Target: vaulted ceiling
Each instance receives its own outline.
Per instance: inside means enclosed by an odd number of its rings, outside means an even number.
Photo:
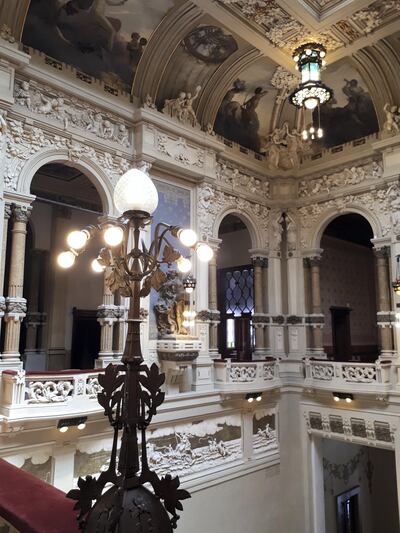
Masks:
[[[12,15],[9,0],[0,0],[0,22],[6,22],[22,42],[103,81],[129,91],[141,101],[149,94],[161,109],[166,98],[175,98],[181,90],[199,95],[193,103],[201,125],[214,124],[216,132],[258,151],[272,130],[287,121],[292,128],[298,125],[296,110],[287,101],[287,95],[297,82],[292,56],[293,49],[304,42],[316,40],[328,48],[327,67],[323,74],[324,81],[334,89],[334,101],[323,111],[324,121],[339,122],[326,140],[328,146],[348,141],[350,129],[354,138],[373,133],[383,121],[383,106],[385,102],[400,105],[400,0],[247,0],[50,0],[20,0]],[[258,86],[264,91],[257,108],[258,125],[255,137],[246,142],[238,127],[226,120],[226,103],[235,102],[228,109],[234,111],[252,96]],[[356,93],[362,103],[356,110],[353,104]]]

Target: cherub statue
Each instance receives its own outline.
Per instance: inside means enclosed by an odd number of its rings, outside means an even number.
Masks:
[[[392,106],[387,102],[384,107],[384,111],[386,116],[386,120],[383,127],[383,131],[390,134],[394,135],[400,132],[400,115],[399,110],[396,106]]]
[[[31,104],[30,83],[27,81],[22,81],[18,89],[17,89],[15,97],[16,103],[27,108],[29,111],[31,108]]]
[[[108,120],[106,118],[103,123],[103,128],[102,137],[105,139],[112,139],[114,135],[114,127],[112,123]]]

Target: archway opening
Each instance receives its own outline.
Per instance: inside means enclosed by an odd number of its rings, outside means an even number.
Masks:
[[[252,262],[249,251],[252,246],[251,236],[245,223],[237,215],[229,214],[221,222],[218,235],[221,240],[220,249],[217,259],[218,279],[218,308],[220,312],[220,320],[218,340],[219,351],[223,357],[241,360],[250,360],[254,349],[254,329],[252,319],[254,311],[254,278]]]
[[[329,358],[339,361],[357,360],[365,362],[375,360],[378,355],[378,345],[376,315],[377,311],[376,295],[375,262],[371,240],[373,236],[373,231],[368,221],[361,214],[352,213],[337,217],[329,223],[324,232],[321,241],[321,247],[323,251],[321,265],[321,301],[322,311],[325,317],[325,326],[323,332],[323,339],[324,349]]]
[[[59,252],[67,248],[66,237],[70,231],[97,224],[99,216],[104,215],[104,207],[100,196],[95,186],[82,171],[74,167],[58,163],[51,163],[40,168],[33,178],[30,192],[36,196],[33,206],[29,224],[32,237],[27,239],[24,281],[24,296],[27,300],[27,315],[22,326],[20,349],[27,370],[59,370],[69,368],[89,369],[93,367],[100,348],[100,325],[97,320],[97,308],[102,302],[104,281],[103,275],[94,273],[90,266],[91,261],[96,257],[101,244],[97,238],[90,241],[84,253],[75,264],[72,269],[64,270],[57,265],[56,259]]]

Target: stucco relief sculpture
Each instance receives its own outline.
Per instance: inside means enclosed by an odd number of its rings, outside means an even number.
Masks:
[[[307,197],[311,195],[328,194],[331,190],[350,185],[356,185],[366,180],[373,180],[380,179],[383,174],[383,166],[381,162],[377,161],[373,161],[364,165],[360,166],[347,167],[340,171],[334,173],[310,180],[304,180],[299,183],[299,197]]]
[[[154,307],[156,318],[158,334],[161,338],[167,335],[187,335],[187,331],[183,324],[184,319],[183,314],[185,307],[185,293],[181,277],[176,270],[169,269],[166,273],[166,280],[159,291],[159,296],[157,304]]]
[[[130,168],[128,160],[120,156],[114,156],[108,152],[95,150],[92,146],[85,144],[57,135],[48,135],[40,128],[28,126],[20,121],[14,120],[8,120],[7,137],[7,146],[5,154],[6,158],[4,168],[4,178],[5,188],[9,190],[16,191],[18,187],[18,180],[22,170],[32,156],[42,150],[45,150],[50,148],[64,150],[68,150],[69,158],[75,162],[83,158],[89,159],[105,171],[112,183],[116,183],[120,176]]]
[[[86,104],[48,87],[42,87],[32,82],[24,80],[16,80],[14,94],[16,104],[23,107],[33,112],[47,117],[63,123],[63,129],[67,129],[70,125],[87,131],[103,139],[114,141],[125,147],[130,146],[129,131],[126,125],[121,123],[119,119],[97,109],[92,109]]]
[[[299,81],[299,77],[291,73],[281,66],[278,66],[275,71],[270,81],[271,85],[279,91],[276,96],[276,103],[279,104],[285,101],[292,89],[298,85]]]
[[[386,119],[383,126],[383,131],[388,134],[395,135],[400,132],[400,107],[393,106],[387,102],[383,108],[385,113]]]
[[[163,113],[168,115],[172,118],[176,119],[180,122],[193,127],[199,126],[193,106],[193,102],[198,98],[201,90],[201,86],[197,86],[194,93],[181,91],[176,99],[166,99],[162,111]]]
[[[277,128],[269,135],[266,143],[261,149],[261,151],[267,154],[268,167],[271,169],[277,169],[288,170],[296,168],[300,165],[300,157],[310,151],[310,144],[302,139],[301,133],[300,133],[295,129],[289,130],[289,126],[286,121],[281,128]]]
[[[228,166],[225,162],[221,161],[217,163],[216,174],[217,180],[225,184],[230,186],[234,189],[238,188],[242,188],[244,192],[248,192],[254,195],[262,195],[269,198],[269,182],[250,175],[244,170]]]

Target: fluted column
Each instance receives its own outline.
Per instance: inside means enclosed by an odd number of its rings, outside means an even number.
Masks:
[[[5,336],[3,356],[3,360],[11,361],[18,361],[20,357],[19,349],[20,333],[21,323],[26,314],[26,301],[23,297],[24,266],[25,264],[25,247],[27,230],[26,228],[30,212],[30,208],[19,206],[13,207],[13,226],[11,232],[11,248],[10,269],[8,289],[8,295],[6,299],[5,332]]]
[[[268,262],[268,258],[264,258],[263,261],[262,277],[263,291],[263,311],[265,315],[264,334],[264,346],[266,351],[269,352],[270,350],[270,328],[269,324],[270,318],[268,315],[269,309],[269,296],[268,283],[269,279]]]
[[[386,246],[375,250],[376,262],[377,294],[377,307],[378,305],[377,321],[379,333],[380,351],[380,356],[393,356],[393,339],[391,323],[391,316],[390,287],[389,266],[388,261],[389,253],[389,248]]]
[[[321,256],[315,256],[310,258],[309,257],[311,284],[311,299],[312,321],[312,332],[313,344],[312,351],[317,355],[323,355],[323,331],[324,317],[322,313],[321,304],[320,277],[320,272]]]

